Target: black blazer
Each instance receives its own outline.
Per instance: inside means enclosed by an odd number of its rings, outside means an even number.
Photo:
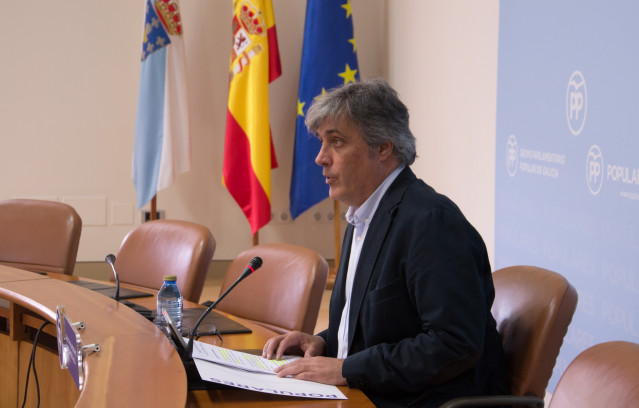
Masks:
[[[414,406],[435,407],[456,396],[507,393],[504,352],[490,311],[494,297],[491,269],[483,240],[454,203],[424,183],[407,167],[401,172],[382,198],[370,224],[362,249],[353,286],[349,324],[349,355],[344,362],[342,372],[350,387],[360,387],[377,406]],[[344,238],[339,268],[330,303],[328,329],[318,334],[326,341],[326,356],[337,356],[337,332],[344,303],[344,287],[354,226],[348,225]]]

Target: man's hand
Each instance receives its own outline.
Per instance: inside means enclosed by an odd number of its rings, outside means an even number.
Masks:
[[[290,333],[271,338],[266,343],[264,347],[262,357],[269,359],[281,359],[282,355],[300,355],[306,357],[311,357],[323,355],[325,345],[322,338],[308,334],[295,331]]]
[[[282,377],[291,376],[296,379],[312,381],[332,385],[347,385],[346,379],[342,375],[342,371],[343,359],[323,357],[310,357],[308,358],[300,358],[288,364],[278,367],[274,370],[278,377]]]

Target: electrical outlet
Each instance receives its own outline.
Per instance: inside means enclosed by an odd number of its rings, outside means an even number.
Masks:
[[[141,219],[142,223],[146,222],[151,220],[151,211],[149,210],[143,210],[141,215]],[[165,219],[165,211],[163,210],[156,210],[156,219]]]
[[[324,221],[328,223],[330,223],[334,222],[334,212],[331,210],[329,210],[325,212],[324,217]]]
[[[278,214],[279,218],[282,223],[287,223],[292,222],[292,218],[288,210],[280,210]]]
[[[289,211],[287,210],[281,209],[277,209],[279,210],[273,210],[271,213],[271,223],[274,224],[281,224],[290,223],[292,222],[292,218]]]

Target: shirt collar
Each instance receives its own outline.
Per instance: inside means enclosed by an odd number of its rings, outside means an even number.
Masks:
[[[383,196],[392,183],[403,169],[405,166],[401,165],[392,172],[389,175],[362,205],[358,207],[350,206],[345,216],[347,222],[355,226],[364,223],[370,222]]]

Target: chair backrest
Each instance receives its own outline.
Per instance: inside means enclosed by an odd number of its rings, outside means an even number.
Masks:
[[[82,227],[82,222],[80,217],[72,206],[59,202],[42,200],[16,199],[0,201],[0,263],[17,268],[38,272],[51,272],[71,275],[74,271]]]
[[[494,271],[493,278],[495,289],[495,299],[492,310],[506,354],[508,378],[510,382],[511,394],[520,396],[532,394],[543,399],[563,340],[577,305],[577,292],[567,279],[559,274],[542,268],[531,266],[513,266]]]
[[[209,229],[201,225],[191,222],[175,220],[155,220],[141,224],[130,231],[124,239],[116,257],[115,266],[120,282],[157,290],[161,288],[164,275],[172,274],[177,276],[177,283],[185,300],[199,302],[204,283],[215,249],[216,243]]]
[[[328,274],[328,264],[316,251],[290,244],[261,244],[245,250],[236,257],[228,268],[220,293],[221,294],[236,281],[252,258],[259,255],[263,261],[262,268],[250,275],[233,289],[218,305],[217,309],[252,321],[279,333],[285,333],[296,330],[312,334],[316,324],[322,296],[325,288]]]
[[[622,407],[626,408],[639,407],[639,344],[625,341],[612,341],[595,345],[580,353],[571,363],[561,377],[556,388],[549,405],[550,408],[567,408],[577,407],[581,408]]]

